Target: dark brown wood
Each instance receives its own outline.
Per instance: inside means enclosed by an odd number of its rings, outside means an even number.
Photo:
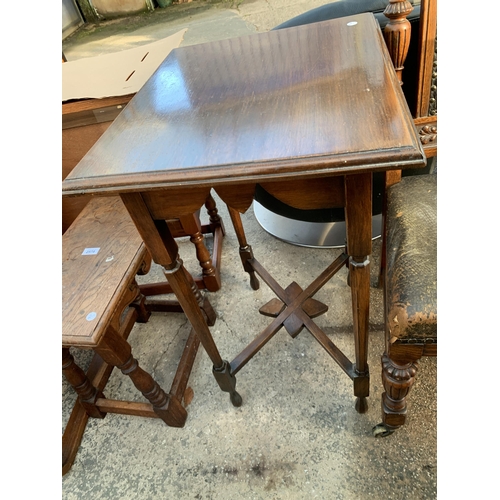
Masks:
[[[420,42],[419,53],[419,72],[417,90],[417,101],[416,118],[426,117],[430,115],[430,107],[431,91],[434,69],[434,61],[436,45],[437,25],[437,0],[421,0],[420,35],[419,44]]]
[[[213,198],[210,194],[204,203],[210,218],[209,224],[201,225],[198,211],[189,216],[182,216],[178,219],[167,220],[168,226],[173,237],[176,238],[190,236],[194,244],[200,247],[198,251],[198,260],[203,271],[201,276],[197,275],[193,276],[196,286],[200,289],[206,289],[212,292],[218,291],[222,285],[220,274],[222,259],[222,245],[225,232],[223,222],[218,214],[218,210]],[[141,292],[146,296],[166,294],[171,294],[173,291],[169,283],[166,281],[159,283],[144,284],[140,285]],[[200,237],[208,234],[213,236],[213,246],[212,255],[211,255]],[[201,231],[201,236],[197,233]],[[192,232],[189,228],[193,228]]]
[[[406,18],[414,8],[408,0],[390,0],[383,14],[390,19],[384,30],[384,35],[389,52],[391,56],[398,79],[402,82],[402,74],[410,43],[411,27],[410,23]]]
[[[154,221],[151,217],[142,196],[137,193],[123,193],[121,197],[152,256],[156,263],[163,266],[166,276],[186,315],[199,336],[200,340],[216,368],[221,368],[224,363],[214,342],[207,325],[206,320],[200,309],[199,299],[195,295],[195,291],[191,284],[192,280],[188,279],[188,274],[178,256],[178,247],[169,230],[167,224],[163,221]]]
[[[356,380],[359,375],[356,371],[354,365],[347,357],[315,323],[310,318],[306,317],[301,313],[299,312],[303,317],[304,324],[311,334],[337,363],[352,380]]]
[[[228,206],[229,214],[239,242],[239,254],[245,271],[249,273],[250,279],[250,284],[253,290],[258,290],[260,286],[253,267],[249,262],[254,257],[253,254],[252,247],[247,242],[240,214],[237,210],[230,206]]]
[[[111,123],[134,95],[111,97],[100,99],[86,99],[62,103],[62,178],[63,181],[93,145],[107,129]],[[62,232],[64,233],[89,201],[90,196],[75,198],[62,198]]]
[[[342,19],[175,49],[62,184],[65,196],[92,194],[103,196],[120,194],[154,261],[164,267],[172,289],[214,364],[213,373],[222,390],[230,393],[234,405],[242,404],[235,390],[235,373],[296,313],[290,329],[295,335],[300,324],[313,320],[300,307],[349,259],[355,329],[356,363],[337,353],[311,325],[319,341],[353,379],[358,411],[365,412],[369,381],[366,345],[368,334],[369,274],[368,258],[371,252],[371,181],[372,172],[424,166],[424,152],[377,22],[371,13],[351,17],[348,23]],[[289,303],[279,314],[230,364],[222,359],[208,329],[197,294],[186,275],[171,232],[163,217],[187,215],[199,208],[212,188],[226,201],[239,242],[243,268],[250,274],[252,288],[257,289],[256,273]],[[245,235],[240,213],[249,209],[257,183],[261,183],[297,208],[324,205],[346,207],[348,231],[347,253],[291,301],[254,257]]]
[[[64,180],[77,164],[83,158],[90,148],[104,132],[108,127],[110,123],[97,123],[86,126],[62,131],[62,180]],[[76,198],[62,198],[62,234],[66,231],[86,205],[90,199],[90,195]]]
[[[127,96],[110,97],[102,99],[87,99],[64,103],[62,107],[62,179],[63,181],[95,143],[103,134],[132,98],[132,94]],[[209,190],[202,189],[200,200],[192,207],[188,208],[184,214],[177,213],[172,219],[168,213],[161,217],[167,220],[174,237],[183,237],[190,236],[196,240],[196,252],[204,260],[199,262],[202,269],[202,276],[196,276],[195,280],[199,288],[205,288],[214,292],[221,288],[220,273],[222,238],[224,234],[221,218],[217,213],[215,202],[210,194]],[[62,233],[66,231],[86,205],[90,199],[89,195],[62,199]],[[201,226],[201,234],[212,234],[214,239],[214,255],[207,258],[208,251],[198,233],[199,229],[194,226],[200,223],[196,204],[202,206],[203,202],[212,215],[213,219],[209,225]],[[172,292],[169,286],[165,281],[163,294]],[[177,217],[184,215],[182,223]],[[152,294],[163,293],[154,290]],[[194,199],[192,193],[188,199]],[[222,232],[216,229],[222,227]],[[158,288],[163,285],[157,284]]]
[[[72,466],[77,455],[79,447],[81,443],[89,417],[89,415],[78,400],[77,400],[71,413],[62,436],[62,474],[63,476],[68,473]]]
[[[422,166],[422,156],[414,129],[407,114],[400,109],[406,105],[392,68],[387,64],[389,57],[374,17],[368,13],[354,17],[358,24],[349,26],[341,19],[243,37],[235,41],[230,39],[174,49],[113,123],[113,131],[105,133],[67,179],[63,188],[66,193],[96,192],[105,193],[158,190],[163,187],[221,185],[236,182],[261,182],[281,179],[285,174],[290,179],[390,169],[396,157],[401,166]],[[353,127],[345,127],[356,116],[370,116]],[[345,47],[361,42],[355,55]],[[165,86],[163,82],[169,78],[180,87]],[[386,132],[398,129],[398,141]],[[149,113],[142,112],[146,106],[152,106]],[[356,83],[342,86],[343,81]]]
[[[427,158],[433,157],[437,155],[437,115],[433,116],[425,117],[415,119],[415,124]]]
[[[210,232],[214,233],[217,228],[221,229],[224,236],[225,232],[223,222],[218,212],[217,206],[215,201],[211,194],[205,199],[205,207],[209,216],[210,224]],[[204,235],[209,230],[203,230]]]
[[[389,21],[384,29],[384,38],[397,76],[402,86],[403,83],[403,74],[404,64],[407,57],[410,44],[411,32],[411,23],[405,18],[412,12],[413,7],[409,1],[405,0],[390,0],[384,12]],[[402,178],[400,169],[392,174],[386,173],[386,189],[390,186],[390,182],[397,182]],[[383,274],[383,269],[385,265],[384,256],[381,261],[379,276],[379,286],[382,286]],[[382,211],[382,228],[384,231],[385,225],[385,210]],[[383,251],[385,248],[385,242],[383,242]]]
[[[98,399],[96,403],[100,410],[110,413],[151,418],[160,418],[160,416],[153,408],[152,404],[131,401],[127,401],[107,399]]]
[[[241,184],[221,185],[216,187],[215,190],[221,199],[231,208],[241,213],[245,213],[253,202],[256,185],[257,184],[254,183],[250,184]]]
[[[280,286],[280,295],[284,297],[284,303],[278,304],[272,300],[269,307],[264,306],[259,310],[262,314],[273,317],[278,317],[283,310],[284,306],[291,304],[296,297],[304,291],[296,282],[292,282],[284,291]],[[302,310],[311,318],[317,317],[327,312],[328,306],[312,298],[308,298],[301,305]],[[292,338],[294,338],[301,332],[305,325],[300,314],[293,313],[285,319],[283,325]],[[272,306],[276,306],[273,311]]]
[[[299,326],[296,319],[289,325],[294,337],[298,334],[302,325],[305,325],[305,317],[302,313],[302,305],[309,299],[336,274],[339,270],[343,268],[347,259],[347,254],[342,254],[334,261],[304,290],[297,294],[288,294],[256,259],[249,260],[248,263],[263,280],[277,295],[288,306],[283,308],[274,321],[266,328],[238,355],[230,363],[232,373],[235,374],[261,349],[285,324],[290,317],[297,315]],[[342,358],[342,365],[345,364]],[[328,352],[332,353],[331,348]]]
[[[391,357],[395,362],[404,364],[406,363],[418,361],[422,356],[437,356],[437,343],[412,343],[410,344],[406,343],[396,342],[391,344],[387,352],[390,352]]]
[[[417,93],[415,103],[410,103],[412,113],[415,118],[415,122],[427,159],[437,155],[437,106],[431,106],[431,102],[437,91],[436,81],[437,77],[436,45],[437,35],[437,0],[421,0],[420,5],[420,28],[417,51],[418,57],[418,67],[416,87]],[[399,79],[403,85],[403,70],[410,43],[411,26],[405,17],[414,9],[407,0],[391,0],[384,13],[390,20],[384,30],[384,35],[392,61]]]
[[[420,31],[418,39],[418,62],[419,66],[415,107],[411,109],[420,140],[427,159],[437,155],[437,109],[435,113],[430,109],[433,82],[435,75],[435,61],[437,26],[437,0],[421,0],[420,5]],[[408,51],[408,46],[411,28],[405,17],[411,12],[412,6],[405,0],[391,0],[384,13],[390,20],[384,33],[389,52],[395,68],[402,68]],[[385,259],[386,251],[385,238],[383,236],[378,285],[382,289],[384,282]],[[389,186],[401,180],[401,171],[386,172],[385,190],[388,190]],[[385,219],[386,205],[385,200],[382,212],[382,236],[385,235]],[[396,70],[400,79],[403,72]]]
[[[189,378],[194,361],[199,347],[200,341],[194,330],[192,329],[187,340],[174,378],[171,386],[170,393],[176,397],[179,401],[183,400],[186,391]]]
[[[355,353],[355,371],[360,377],[369,378],[369,372],[367,360],[368,352],[368,334],[370,287],[370,259],[372,242],[371,237],[372,202],[372,174],[367,174],[352,176],[345,176],[345,182],[347,250],[349,256],[349,272],[352,301],[352,307],[354,323]],[[369,383],[359,383],[360,378],[355,386],[355,394],[357,398],[357,408],[360,413],[367,412],[367,405],[366,398],[369,394]]]
[[[343,207],[345,203],[343,178],[339,177],[329,177],[331,178],[311,179],[304,179],[300,181],[283,183],[284,182],[269,182],[261,183],[261,186],[270,194],[286,204],[295,208],[306,210],[339,207]]]
[[[79,400],[77,400],[71,413],[62,436],[62,475],[65,475],[71,468],[75,459],[88,422],[89,416],[85,409],[81,404]],[[113,370],[113,367],[104,362],[99,355],[95,353],[87,370],[86,375],[91,382],[98,390],[103,391]],[[131,328],[126,328],[121,331],[124,338],[128,338]]]
[[[153,192],[155,193],[145,192],[142,195],[144,200],[153,219],[171,219],[185,215],[191,215],[202,207],[210,193],[210,187],[205,186],[200,188],[194,187],[188,190],[182,188],[172,189],[167,191]],[[172,207],[179,207],[175,211]]]
[[[220,274],[213,264],[211,256],[207,248],[204,243],[204,238],[199,220],[193,218],[192,214],[185,216],[180,216],[180,222],[185,229],[186,233],[190,235],[190,241],[194,244],[196,251],[196,256],[201,266],[204,282],[207,283],[207,288],[214,291],[219,290],[221,286],[220,278]]]
[[[415,377],[418,367],[416,362],[401,363],[397,363],[385,353],[382,358],[382,380],[385,391],[382,397],[382,422],[390,432],[405,424],[407,407],[406,402],[406,398],[415,381]]]

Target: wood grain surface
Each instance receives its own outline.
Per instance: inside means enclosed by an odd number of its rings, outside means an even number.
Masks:
[[[423,165],[423,152],[378,25],[372,13],[176,49],[172,52],[63,183],[63,192],[72,195],[86,193],[110,194],[118,192],[141,191],[197,184],[217,185],[289,178],[319,177]]]
[[[92,198],[72,225],[63,236],[62,247],[62,346],[95,346],[105,331],[120,302],[121,295],[118,291],[126,287],[137,271],[146,253],[146,249],[138,232],[120,198]],[[93,255],[81,255],[87,248],[99,248],[98,254]],[[109,224],[110,231],[99,230],[103,224]],[[87,319],[90,312],[95,314],[94,319]]]

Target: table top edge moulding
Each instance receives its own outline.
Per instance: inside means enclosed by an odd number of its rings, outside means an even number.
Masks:
[[[344,175],[425,166],[425,155],[376,19],[369,13],[297,27],[174,49],[62,184],[63,196],[89,193],[102,195],[204,185],[211,186],[280,179],[295,179]]]

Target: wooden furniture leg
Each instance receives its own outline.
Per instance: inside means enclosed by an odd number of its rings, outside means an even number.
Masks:
[[[80,404],[82,405],[88,415],[97,418],[104,418],[105,414],[95,405],[98,398],[103,398],[104,396],[91,382],[84,371],[76,364],[74,358],[71,354],[69,348],[62,348],[62,370],[64,375],[79,397]]]
[[[252,248],[247,242],[240,214],[237,210],[228,206],[228,209],[233,226],[239,242],[239,252],[243,267],[250,277],[250,285],[253,290],[258,290],[260,285],[253,268],[249,263],[249,260],[254,258]]]
[[[89,417],[104,418],[107,413],[114,413],[159,418],[169,425],[179,427],[184,425],[187,415],[182,403],[199,344],[198,338],[192,331],[185,345],[169,393],[164,392],[147,372],[138,367],[133,357],[127,339],[136,322],[147,322],[152,311],[184,312],[177,301],[150,299],[141,293],[135,279],[136,274],[147,274],[151,265],[151,259],[119,197],[92,198],[63,236],[63,358],[62,363],[63,373],[78,396],[62,436],[62,467],[63,475],[69,471],[76,457]],[[122,369],[151,403],[115,400],[104,396],[103,392],[115,365]],[[86,372],[78,366],[70,352],[70,347],[93,350],[94,355]],[[200,306],[207,321],[215,322],[215,312],[201,297]],[[191,285],[199,293],[191,278]],[[86,248],[89,243],[96,248]]]
[[[189,236],[191,241],[195,247],[197,259],[202,270],[202,275],[194,277],[194,281],[199,289],[206,289],[212,292],[220,291],[221,285],[221,280],[220,275],[222,256],[222,242],[225,235],[225,229],[221,217],[219,216],[215,201],[210,193],[205,202],[205,207],[209,216],[209,224],[202,225],[197,213],[181,216],[177,219],[167,221],[169,229],[173,237],[177,238]],[[142,293],[147,296],[173,293],[171,286],[167,281],[162,283],[146,284],[140,285]],[[204,235],[213,234],[213,250],[211,256],[204,242]]]
[[[213,364],[213,373],[222,391],[230,393],[231,402],[236,406],[241,406],[241,396],[235,391],[236,379],[231,372],[228,362],[222,359],[208,327],[206,319],[200,308],[199,297],[194,296],[196,287],[192,287],[189,277],[178,254],[178,247],[165,221],[152,219],[147,207],[140,193],[127,193],[120,196],[139,232],[154,261],[163,267],[163,271],[178,300]]]
[[[368,355],[368,327],[369,315],[370,281],[371,229],[371,213],[372,173],[345,176],[345,182],[347,250],[349,257],[349,271],[351,286],[353,319],[354,323],[355,352],[356,360],[354,369],[357,376],[354,379],[354,393],[357,398],[356,403],[356,410],[360,413],[366,412],[368,408],[366,399],[369,395],[369,370],[367,361]]]
[[[177,398],[170,398],[152,377],[151,375],[139,367],[137,360],[133,356],[130,344],[113,328],[109,328],[99,345],[94,350],[101,356],[104,361],[113,366],[117,366],[125,375],[129,376],[135,386],[151,403],[154,411],[167,425],[177,427],[182,427],[187,417],[187,413]]]
[[[68,361],[64,361],[65,352],[63,348],[63,371],[68,380],[78,393],[77,389],[67,376],[67,368],[76,371],[81,379],[85,378],[88,382],[97,392],[96,396],[84,402],[78,397],[67,423],[62,438],[62,475],[66,474],[71,469],[77,454],[89,417],[103,418],[108,413],[126,414],[154,418],[159,416],[142,403],[123,402],[104,398],[102,392],[108,381],[114,366],[104,362],[100,355],[95,353],[86,373],[71,360],[75,367],[68,367]],[[186,343],[168,394],[170,401],[176,400],[170,408],[177,408],[183,400],[191,371],[198,350],[199,340],[192,330]],[[181,428],[184,424],[182,419],[177,421]],[[93,405],[89,412],[89,404]]]
[[[406,398],[415,381],[415,377],[418,369],[418,365],[417,360],[413,361],[398,363],[393,360],[385,353],[382,357],[382,380],[385,392],[382,397],[382,424],[384,428],[384,434],[388,435],[405,423],[407,410]]]
[[[437,356],[437,267],[436,263],[437,249],[437,175],[429,175],[407,177],[390,188],[387,199],[387,220],[385,237],[387,240],[384,288],[385,351],[382,357],[382,379],[385,391],[382,396],[382,423],[373,428],[373,434],[377,437],[390,435],[405,423],[407,410],[406,399],[414,383],[418,367],[418,360],[423,356]]]
[[[295,281],[283,289],[254,256],[251,248],[246,239],[239,210],[245,210],[250,204],[243,199],[237,200],[226,190],[218,190],[218,193],[227,205],[240,247],[240,255],[245,271],[249,273],[253,290],[258,288],[257,274],[278,296],[260,308],[260,313],[275,319],[231,361],[230,365],[232,374],[237,374],[256,353],[265,346],[283,326],[293,339],[305,328],[319,343],[353,381],[356,400],[356,410],[361,413],[367,412],[367,398],[369,394],[369,373],[367,359],[370,280],[369,258],[371,251],[372,173],[335,178],[322,182],[329,185],[328,203],[337,203],[346,209],[346,224],[348,229],[347,250],[334,261],[304,290]],[[349,267],[353,307],[355,353],[356,359],[354,364],[337,348],[326,334],[312,320],[327,311],[327,306],[312,298],[336,273],[346,265]],[[280,195],[291,197],[295,203],[316,203],[315,199],[301,199],[305,180],[297,183],[288,183],[282,187],[277,183],[267,183],[266,188],[271,188],[279,199]],[[252,186],[241,189],[247,196],[252,190]],[[231,206],[234,202],[238,209]]]
[[[180,216],[179,219],[186,233],[190,235],[190,240],[196,248],[196,256],[202,269],[202,279],[207,289],[211,291],[215,291],[219,290],[221,285],[220,280],[220,274],[214,266],[209,252],[204,243],[204,238],[199,221],[191,216]]]

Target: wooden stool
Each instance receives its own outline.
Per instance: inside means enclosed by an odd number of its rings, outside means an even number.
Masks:
[[[386,344],[385,352],[382,358],[382,378],[385,391],[382,397],[382,423],[374,427],[373,432],[375,436],[387,436],[405,423],[407,410],[406,397],[414,383],[417,370],[417,361],[423,356],[437,356],[437,175],[407,176],[400,182],[390,187],[387,192],[386,241],[386,263],[384,281]]]
[[[62,324],[62,365],[64,376],[79,395],[63,434],[63,475],[71,468],[81,441],[89,417],[104,418],[107,412],[161,418],[168,426],[183,427],[188,414],[182,404],[184,394],[200,341],[192,330],[187,341],[169,392],[165,392],[149,374],[139,367],[127,339],[135,322],[147,322],[152,311],[183,312],[177,301],[148,299],[136,283],[135,276],[150,271],[151,258],[119,197],[92,198],[63,236],[63,256],[62,275],[63,291]],[[107,399],[102,393],[115,365],[129,378],[150,403]],[[86,374],[75,362],[69,347],[93,349],[94,355]],[[209,326],[215,324],[215,314],[207,299],[203,299],[191,277],[192,287]],[[165,293],[148,286],[147,294]]]

